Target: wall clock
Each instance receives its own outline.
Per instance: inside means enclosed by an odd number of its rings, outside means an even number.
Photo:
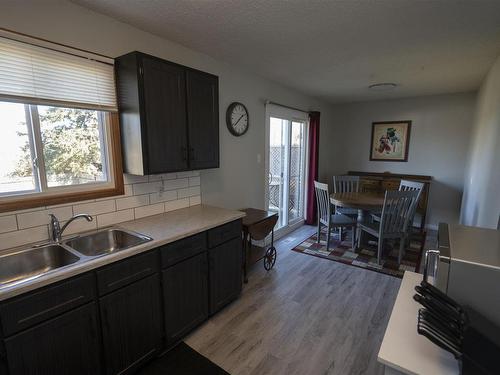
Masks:
[[[247,132],[249,125],[249,117],[248,112],[245,106],[241,103],[237,102],[232,102],[229,106],[226,113],[226,122],[229,132],[235,136],[241,136]]]

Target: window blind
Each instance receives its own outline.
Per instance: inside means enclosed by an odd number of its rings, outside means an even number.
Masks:
[[[62,52],[58,50],[0,36],[0,98],[29,103],[113,111],[117,110],[114,74],[113,65],[86,56],[82,56],[79,50]]]

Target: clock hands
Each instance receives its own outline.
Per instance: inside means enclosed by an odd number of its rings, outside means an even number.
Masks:
[[[233,126],[236,126],[240,120],[244,117],[244,113],[243,115],[241,115],[239,119],[235,122]]]

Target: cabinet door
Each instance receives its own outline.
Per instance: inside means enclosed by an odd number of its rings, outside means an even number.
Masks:
[[[186,74],[187,84],[187,107],[189,147],[189,163],[190,169],[219,168],[219,144],[218,77],[205,73],[188,70]]]
[[[134,370],[139,364],[153,355],[161,346],[162,333],[161,324],[159,278],[159,274],[155,274],[100,298],[100,306],[102,325],[103,344],[105,365],[107,374],[117,374]]]
[[[11,337],[5,340],[5,348],[8,360],[9,373],[13,375],[29,374],[34,375],[80,374],[91,375],[101,373],[99,356],[100,350],[97,328],[96,308],[95,303],[90,303],[40,324]]]
[[[164,302],[165,312],[165,327],[167,338],[167,344],[172,344],[181,339],[185,334],[208,318],[208,273],[207,254],[204,252],[200,254],[188,259],[168,268],[162,272]]]
[[[210,314],[213,314],[233,300],[240,294],[242,286],[242,242],[240,238],[236,238],[209,250],[209,284],[210,306]]]
[[[144,114],[146,119],[146,125],[143,130],[146,134],[145,138],[147,151],[146,158],[147,172],[151,174],[183,170],[188,168],[186,112],[185,70],[181,67],[152,58],[142,57],[143,79]]]

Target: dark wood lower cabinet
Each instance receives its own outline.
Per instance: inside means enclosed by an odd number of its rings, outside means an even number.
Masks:
[[[132,374],[144,363],[162,350],[171,347],[193,329],[239,296],[242,286],[242,257],[241,224],[238,220],[122,260],[60,282],[0,302],[0,375],[105,375]]]
[[[208,284],[207,275],[208,271],[207,256],[206,252],[202,253],[168,268],[162,272],[165,325],[167,345],[171,345],[178,341],[187,333],[208,318]]]
[[[160,350],[162,341],[162,331],[160,303],[160,288],[159,275],[155,274],[140,280],[100,298],[100,308],[102,324],[103,346],[105,357],[105,364],[106,374],[132,373],[136,367]]]
[[[76,375],[93,375],[100,374],[100,350],[97,321],[96,304],[93,302],[66,313],[5,339],[5,348],[8,361],[8,367],[10,375],[65,375],[69,374]]]
[[[209,250],[209,293],[210,297],[209,302],[209,311],[210,315],[214,314],[230,302],[238,297],[241,292],[242,286],[242,242],[241,238],[235,238]]]

